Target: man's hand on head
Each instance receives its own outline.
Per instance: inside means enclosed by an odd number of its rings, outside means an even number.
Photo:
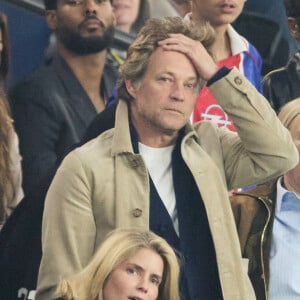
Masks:
[[[201,42],[192,39],[182,34],[170,34],[168,38],[159,42],[158,45],[165,50],[170,51],[177,51],[182,53],[186,55],[190,59],[193,64],[199,75],[203,80],[207,81],[218,71],[218,67],[213,59],[202,44]]]

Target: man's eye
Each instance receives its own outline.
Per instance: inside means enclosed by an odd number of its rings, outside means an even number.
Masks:
[[[196,88],[196,83],[187,83],[186,82],[185,87],[189,89],[192,89]]]
[[[165,82],[172,82],[172,79],[168,77],[160,77],[159,80]]]
[[[82,4],[83,2],[83,0],[68,0],[67,3],[68,5],[73,6],[77,6]]]
[[[66,3],[71,6],[78,6],[83,4],[85,0],[65,0]],[[99,4],[110,1],[108,0],[94,0],[96,4]]]

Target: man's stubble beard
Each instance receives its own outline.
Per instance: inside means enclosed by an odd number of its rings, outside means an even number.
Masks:
[[[80,30],[75,30],[67,26],[63,26],[59,28],[56,32],[57,39],[60,41],[65,48],[74,53],[81,56],[98,53],[111,46],[114,38],[114,28],[111,24],[104,29],[104,30],[102,35],[87,37],[82,37],[80,34]]]

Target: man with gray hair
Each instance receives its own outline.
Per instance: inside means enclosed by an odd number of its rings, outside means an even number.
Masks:
[[[118,228],[148,228],[164,238],[181,253],[183,266],[180,284],[182,299],[189,300],[203,299],[254,300],[255,296],[247,274],[247,261],[243,262],[227,190],[260,182],[266,178],[273,178],[293,167],[298,162],[298,154],[288,132],[281,124],[265,99],[236,69],[219,68],[207,51],[213,40],[212,29],[208,26],[195,28],[191,22],[186,22],[179,17],[160,20],[148,20],[129,49],[127,58],[120,70],[119,95],[114,128],[105,131],[96,138],[71,152],[64,160],[51,185],[46,198],[42,233],[43,255],[39,272],[37,300],[52,299],[59,279],[73,274],[87,264],[109,231]],[[196,98],[204,82],[235,123],[238,134],[216,126],[209,122],[198,123],[192,127],[189,123],[189,118],[194,107]],[[147,286],[152,283],[147,281],[135,286],[135,294],[124,294],[124,299],[150,299]]]

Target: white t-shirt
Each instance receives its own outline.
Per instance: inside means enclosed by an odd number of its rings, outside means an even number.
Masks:
[[[143,158],[156,189],[172,220],[175,231],[179,235],[178,225],[178,221],[176,205],[176,200],[173,182],[172,163],[172,152],[175,146],[173,145],[167,147],[157,148],[150,147],[143,144],[139,142],[139,151]]]

